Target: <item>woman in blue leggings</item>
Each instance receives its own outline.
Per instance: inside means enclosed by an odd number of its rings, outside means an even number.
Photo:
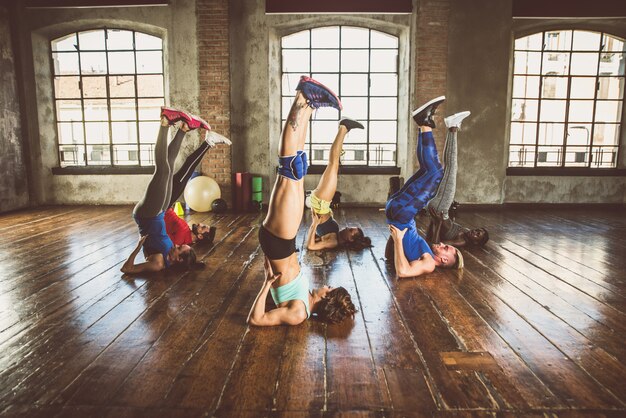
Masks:
[[[462,257],[457,249],[451,245],[437,244],[430,246],[418,232],[414,218],[421,209],[425,207],[434,196],[443,176],[443,169],[438,156],[432,130],[435,126],[432,118],[438,106],[446,99],[442,96],[432,100],[417,109],[413,113],[413,117],[419,127],[419,132],[417,144],[417,156],[420,167],[416,173],[410,177],[401,189],[389,197],[386,207],[386,215],[391,235],[391,239],[387,246],[386,257],[393,260],[397,275],[401,278],[417,276],[432,272],[437,266],[461,268],[463,264]]]

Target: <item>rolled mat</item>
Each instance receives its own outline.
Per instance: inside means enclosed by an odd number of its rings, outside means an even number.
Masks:
[[[255,177],[252,177],[252,193],[261,192],[262,192],[262,177],[257,176],[253,176]]]

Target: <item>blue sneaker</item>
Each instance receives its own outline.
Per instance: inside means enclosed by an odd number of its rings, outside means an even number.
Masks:
[[[342,105],[337,95],[324,85],[309,77],[305,76],[302,76],[296,90],[300,90],[306,99],[308,103],[312,108],[317,109],[321,107],[331,107],[341,111]]]

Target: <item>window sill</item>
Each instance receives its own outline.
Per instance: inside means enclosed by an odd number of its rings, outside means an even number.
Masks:
[[[508,167],[506,170],[506,176],[583,176],[587,177],[594,176],[626,176],[626,169],[612,168],[609,169],[605,168],[601,169],[570,167],[567,168],[553,167],[521,168],[519,167]]]
[[[400,175],[400,168],[391,166],[381,167],[355,166],[341,166],[339,170],[340,175]],[[326,168],[326,166],[320,165],[313,165],[308,167],[307,174],[322,174]]]
[[[128,166],[122,167],[104,166],[100,167],[90,166],[88,167],[55,167],[51,169],[54,175],[125,175],[148,174],[154,174],[154,166]]]

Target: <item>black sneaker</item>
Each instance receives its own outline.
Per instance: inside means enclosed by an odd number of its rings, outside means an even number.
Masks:
[[[437,127],[436,126],[432,117],[435,113],[438,106],[445,101],[445,96],[441,96],[431,100],[413,111],[412,116],[416,123],[420,126],[427,126],[433,128]]]
[[[348,130],[349,131],[353,129],[364,129],[364,126],[359,122],[355,120],[348,117],[344,117],[339,121],[339,125],[341,125],[345,126]]]

